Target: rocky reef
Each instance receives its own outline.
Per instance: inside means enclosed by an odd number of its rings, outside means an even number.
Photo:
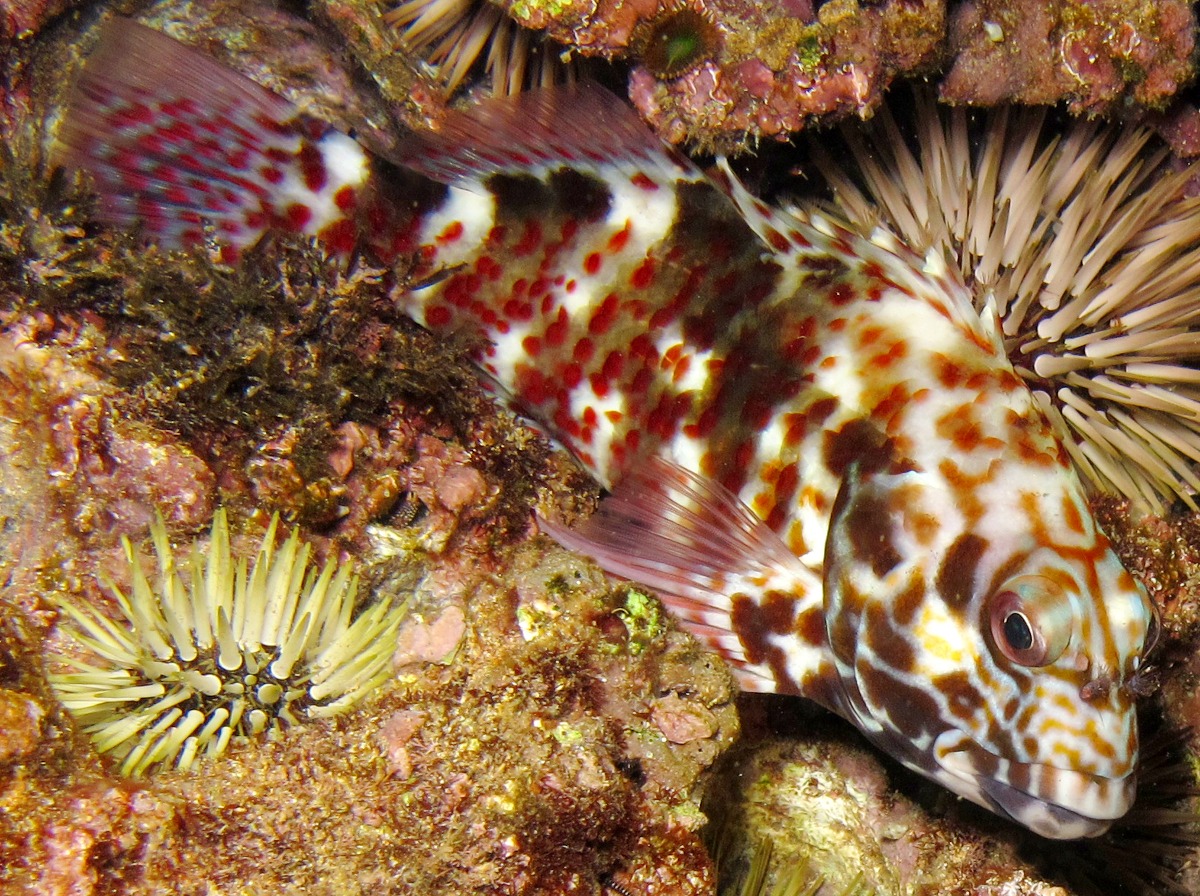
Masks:
[[[917,76],[937,80],[942,98],[955,103],[1066,103],[1077,113],[1095,114],[1165,109],[1194,74],[1195,17],[1188,3],[969,2],[948,4],[942,0],[908,0],[754,3],[732,0],[565,2],[514,0],[506,5],[513,17],[577,52],[630,61],[629,96],[665,139],[708,147],[746,146],[764,137],[784,138],[824,116],[870,116],[895,78]],[[672,64],[664,64],[651,48],[658,41],[679,45]]]
[[[162,252],[95,224],[87,184],[51,167],[47,151],[64,98],[99,17],[131,12],[198,45],[386,154],[402,132],[469,98],[477,78],[455,92],[410,51],[378,2],[314,0],[301,17],[292,3],[173,0],[156,4],[0,1],[0,470],[0,891],[43,894],[240,893],[586,894],[605,896],[770,892],[801,879],[836,892],[1002,894],[1091,893],[1107,886],[1086,870],[1104,862],[1130,892],[1197,892],[1196,837],[1187,826],[1195,739],[1170,732],[1200,722],[1200,524],[1192,512],[1145,518],[1114,497],[1096,502],[1104,524],[1163,610],[1162,689],[1146,710],[1163,752],[1130,824],[1098,844],[1053,849],[882,760],[841,723],[792,700],[738,697],[729,673],[634,586],[616,583],[536,533],[535,507],[574,516],[593,508],[598,490],[570,461],[483,390],[469,361],[471,345],[435,338],[395,311],[408,272],[376,268],[367,257],[340,268],[304,240],[272,239],[232,267],[216,251]],[[512,0],[502,10],[560,56],[606,62],[595,74],[622,87],[664,139],[691,147],[737,149],[788,136],[826,117],[869,117],[895,78],[930,77],[947,100],[961,103],[1064,102],[1072,111],[1150,120],[1186,155],[1194,124],[1186,87],[1194,71],[1195,10],[1186,2],[1133,3],[743,2]],[[235,552],[248,553],[276,512],[324,557],[355,558],[366,593],[408,601],[386,685],[350,712],[237,742],[214,761],[127,778],[95,750],[48,686],[46,661],[62,651],[60,600],[115,611],[105,580],[128,584],[122,535],[141,545],[157,513],[181,545],[205,532],[217,506],[229,513]],[[761,841],[775,843],[766,883],[748,887],[743,874]],[[726,831],[719,868],[702,836],[710,816]]]

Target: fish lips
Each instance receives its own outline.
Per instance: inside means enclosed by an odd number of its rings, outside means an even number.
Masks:
[[[1100,836],[1131,808],[1136,795],[1136,763],[1131,763],[1127,774],[1110,777],[1039,763],[1023,763],[998,756],[971,739],[961,731],[951,730],[938,735],[934,744],[934,755],[942,773],[955,791],[1049,839],[1069,840]]]

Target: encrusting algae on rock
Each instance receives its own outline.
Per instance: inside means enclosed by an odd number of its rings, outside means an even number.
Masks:
[[[260,530],[274,509],[299,522],[323,558],[352,552],[368,582],[415,596],[407,643],[427,645],[396,656],[395,680],[344,715],[231,747],[222,758],[186,771],[160,769],[142,784],[112,783],[80,740],[72,749],[103,784],[89,800],[67,785],[47,815],[24,815],[30,856],[7,871],[25,881],[75,878],[117,891],[304,887],[308,891],[484,892],[501,885],[523,892],[711,893],[714,878],[695,834],[694,783],[735,731],[729,680],[713,659],[672,629],[660,631],[640,589],[612,588],[590,567],[539,541],[509,548],[528,529],[528,510],[541,482],[575,515],[590,502],[563,484],[564,464],[467,385],[469,344],[441,355],[455,372],[438,376],[432,359],[443,346],[404,325],[392,303],[409,288],[437,286],[402,264],[395,279],[357,258],[345,279],[298,239],[257,247],[234,268],[202,249],[189,256],[144,253],[146,266],[161,272],[138,316],[126,318],[121,295],[137,278],[136,257],[89,224],[72,239],[77,262],[100,245],[119,276],[60,293],[51,277],[39,301],[16,304],[15,316],[35,351],[73,368],[133,347],[122,383],[132,400],[108,384],[103,403],[84,403],[90,414],[53,415],[62,402],[28,403],[31,420],[50,409],[46,445],[79,448],[74,504],[104,507],[103,450],[121,413],[153,422],[136,433],[209,471],[201,497],[171,528],[182,536],[203,527],[217,495],[241,528]],[[61,543],[72,560],[64,590],[104,601],[93,574],[121,569],[117,534],[140,538],[156,507],[172,494],[147,464],[145,477],[160,487],[127,496],[116,532],[100,524]],[[271,288],[247,293],[239,309],[269,321],[246,343],[208,322],[177,338],[198,308],[162,298],[199,291],[219,305],[257,278]],[[1013,892],[1046,892],[1030,870],[1004,860],[1003,867],[966,863],[944,879],[1010,885]],[[979,818],[929,801],[940,820],[918,850],[951,843],[965,827],[985,845]],[[56,615],[25,572],[15,578],[16,600],[43,634]],[[358,339],[361,374],[322,384],[327,352]],[[189,351],[204,358],[202,388],[170,393],[174,371],[155,368],[175,347],[174,370],[186,374]],[[21,455],[31,471],[64,462],[58,447]],[[514,14],[565,15],[546,4],[524,4]],[[55,519],[58,511],[39,499],[32,516]],[[371,358],[372,339],[394,348],[384,359]],[[46,736],[41,723],[23,728],[30,744]],[[263,864],[263,830],[278,861]],[[59,559],[21,551],[48,569]],[[78,843],[49,861],[51,844]],[[173,288],[172,268],[194,272]],[[266,334],[278,322],[283,351]],[[345,354],[343,371],[353,372],[354,353]],[[254,351],[221,353],[231,343]],[[9,552],[35,541],[27,534]]]

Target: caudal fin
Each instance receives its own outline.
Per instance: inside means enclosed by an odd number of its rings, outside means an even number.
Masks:
[[[368,175],[367,155],[352,139],[300,114],[291,103],[199,52],[132,20],[117,18],[106,24],[68,103],[58,137],[62,163],[91,172],[106,221],[120,228],[141,227],[146,236],[171,249],[202,241],[207,225],[219,240],[238,251],[252,245],[271,227],[322,237],[336,251],[348,251],[354,240],[354,226],[349,214]]]

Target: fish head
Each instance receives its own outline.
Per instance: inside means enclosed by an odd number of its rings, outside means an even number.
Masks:
[[[1128,811],[1135,796],[1138,749],[1135,700],[1147,681],[1144,657],[1155,628],[1155,612],[1145,589],[1130,575],[1090,516],[1080,490],[1069,489],[1070,509],[1061,496],[1038,495],[1036,514],[1023,516],[1002,495],[967,528],[952,491],[936,477],[910,470],[860,473],[852,469],[839,494],[826,546],[824,575],[828,639],[840,678],[839,709],[881,748],[960,795],[1053,839],[1099,836]]]

